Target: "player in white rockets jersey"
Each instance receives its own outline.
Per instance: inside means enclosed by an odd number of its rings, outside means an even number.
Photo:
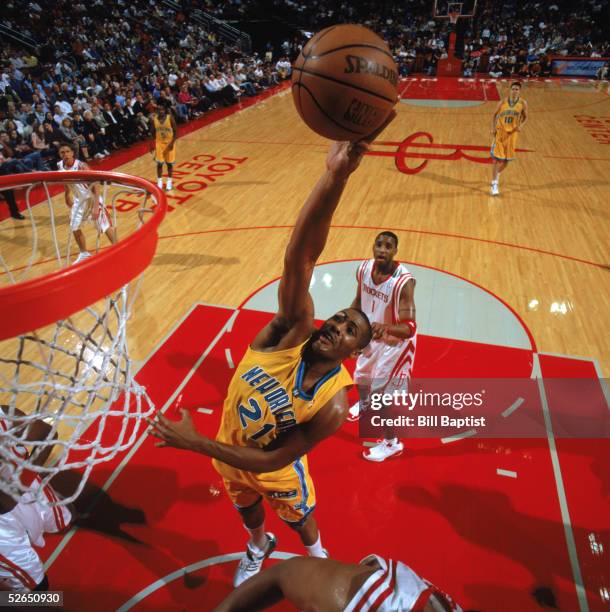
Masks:
[[[295,557],[277,564],[245,581],[216,608],[215,612],[234,612],[243,610],[264,609],[284,599],[300,610],[320,610],[326,612],[462,612],[461,608],[448,596],[417,574],[402,562],[384,559],[376,555],[370,555],[357,564],[348,564],[329,559],[309,557]]]
[[[350,408],[350,420],[358,419],[362,411],[367,409],[371,393],[390,393],[407,389],[415,354],[417,332],[414,296],[415,280],[406,267],[394,260],[398,247],[398,238],[393,232],[383,231],[376,237],[373,247],[373,259],[362,262],[357,271],[358,288],[352,307],[361,309],[369,318],[373,331],[373,339],[358,357],[354,378],[361,400]],[[384,438],[362,454],[366,459],[379,462],[402,453],[404,446],[397,438],[391,436],[390,430],[384,430]]]
[[[57,501],[57,495],[52,487],[48,485],[43,488],[45,499],[36,501],[36,494],[40,487],[40,478],[33,472],[23,471],[21,478],[22,484],[29,486],[29,491],[24,494],[18,502],[8,495],[0,492],[0,590],[21,591],[42,591],[48,589],[48,582],[41,560],[32,546],[44,546],[44,533],[54,533],[67,529],[72,519],[72,512],[66,506],[51,506],[49,502]],[[46,440],[52,428],[40,419],[31,422],[24,441]],[[14,417],[6,418],[4,414],[10,414],[8,406],[0,406],[0,430],[7,432],[10,428],[15,428],[14,436],[21,437],[23,432]],[[28,458],[28,449],[23,445],[17,444],[8,449],[16,460]],[[48,444],[31,462],[37,465],[43,465],[48,458],[53,446]],[[11,478],[11,474],[14,468],[5,462],[0,465],[0,478],[6,481]],[[18,417],[26,415],[16,408],[13,414]]]
[[[85,236],[80,228],[85,221],[92,221],[100,233],[105,233],[112,244],[116,242],[116,233],[110,222],[101,198],[99,186],[97,183],[90,184],[80,183],[67,183],[65,191],[66,203],[71,210],[70,226],[80,251],[74,263],[78,263],[91,255],[87,250]],[[88,164],[76,159],[74,147],[70,144],[61,144],[59,151],[61,159],[58,163],[58,170],[63,171],[78,171],[89,170]]]

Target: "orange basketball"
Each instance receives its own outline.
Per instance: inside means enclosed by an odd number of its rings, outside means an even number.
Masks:
[[[321,136],[334,140],[355,141],[367,136],[382,124],[396,103],[398,74],[396,65],[387,44],[376,34],[364,26],[349,24],[332,26],[321,31],[310,39],[295,62],[292,75],[292,94],[298,112],[307,125]]]

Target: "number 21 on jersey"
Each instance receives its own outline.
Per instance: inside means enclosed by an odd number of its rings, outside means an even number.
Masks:
[[[248,428],[249,422],[254,423],[261,419],[262,415],[262,411],[257,401],[253,398],[249,398],[248,403],[251,407],[249,408],[239,403],[238,411],[241,424],[243,429]],[[250,440],[256,440],[262,437],[275,428],[274,424],[267,423],[261,428],[253,434],[248,436]]]

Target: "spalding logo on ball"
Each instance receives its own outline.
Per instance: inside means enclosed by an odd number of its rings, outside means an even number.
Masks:
[[[303,49],[293,66],[292,81],[292,92],[295,105],[301,117],[310,128],[325,138],[343,141],[354,141],[365,137],[382,125],[397,101],[397,68],[388,46],[379,36],[369,29],[359,25],[349,24],[329,27],[314,35]]]

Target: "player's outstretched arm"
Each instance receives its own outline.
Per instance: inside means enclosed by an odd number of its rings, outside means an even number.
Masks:
[[[302,343],[311,333],[314,314],[313,304],[309,291],[309,287],[314,267],[326,244],[332,219],[350,175],[357,169],[364,153],[374,139],[396,117],[393,110],[386,122],[377,130],[367,138],[355,143],[345,142],[335,142],[331,145],[326,161],[326,171],[318,181],[301,210],[298,217],[285,253],[283,271],[278,292],[279,309],[277,315],[268,327],[262,330],[252,343],[254,349],[263,349],[272,347],[287,348]]]
[[[160,414],[153,420],[148,421],[152,428],[150,434],[162,440],[155,445],[163,448],[169,446],[199,453],[211,457],[238,469],[256,473],[266,473],[278,470],[290,464],[308,452],[322,440],[334,434],[341,426],[345,420],[348,407],[345,391],[341,390],[309,421],[293,428],[288,433],[281,435],[264,449],[225,444],[203,436],[196,429],[189,412],[185,409],[181,409],[182,421],[172,421]]]

